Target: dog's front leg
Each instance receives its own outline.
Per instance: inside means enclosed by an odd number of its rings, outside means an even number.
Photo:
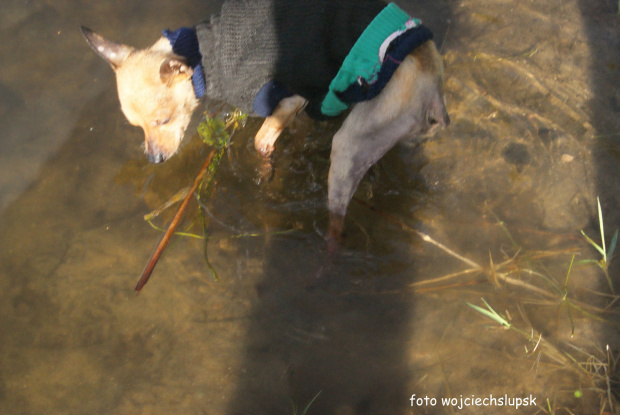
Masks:
[[[271,155],[275,148],[275,142],[282,132],[292,121],[295,117],[303,108],[308,103],[306,99],[298,95],[295,95],[290,97],[283,99],[278,105],[271,116],[267,117],[255,137],[255,149],[261,154],[266,157]]]

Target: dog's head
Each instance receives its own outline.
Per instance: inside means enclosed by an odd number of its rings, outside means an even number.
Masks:
[[[81,31],[87,42],[96,53],[109,63],[115,72],[121,109],[130,123],[143,129],[145,134],[145,151],[148,160],[155,163],[163,162],[177,151],[191,118],[192,113],[198,104],[191,81],[193,70],[183,58],[174,54],[168,40],[163,38],[147,49],[138,49],[108,40],[82,26]]]

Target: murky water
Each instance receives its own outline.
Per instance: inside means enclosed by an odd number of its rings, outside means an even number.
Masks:
[[[446,62],[446,86],[452,125],[432,139],[399,146],[367,174],[347,215],[345,245],[317,285],[307,288],[324,261],[325,200],[330,140],[337,123],[313,124],[302,118],[278,141],[276,175],[271,183],[257,183],[259,163],[250,139],[261,123],[253,120],[236,136],[218,172],[214,193],[208,203],[210,236],[206,253],[220,280],[214,281],[205,260],[203,240],[176,238],[138,298],[132,289],[160,235],[142,217],[191,182],[207,153],[194,135],[178,155],[163,165],[149,165],[140,150],[141,131],[128,125],[120,112],[110,69],[84,45],[77,28],[83,23],[117,40],[144,46],[156,40],[159,30],[191,24],[217,8],[217,2],[4,1],[0,7],[0,126],[0,413],[14,414],[300,414],[311,401],[309,414],[539,413],[582,414],[617,413],[619,347],[617,305],[602,268],[582,260],[601,258],[579,233],[582,229],[600,244],[596,199],[600,195],[607,246],[620,222],[620,55],[617,4],[585,0],[526,2],[471,0],[400,3],[434,30]],[[481,297],[512,326],[508,330],[465,303],[485,307]],[[619,260],[614,258],[607,271],[618,292]],[[536,404],[515,408],[515,398],[531,398]]]

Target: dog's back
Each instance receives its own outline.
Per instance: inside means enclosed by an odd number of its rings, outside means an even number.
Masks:
[[[320,104],[332,79],[336,76],[344,60],[357,40],[370,23],[387,5],[380,0],[358,0],[354,1],[332,0],[301,1],[297,0],[235,0],[225,2],[219,15],[212,17],[210,21],[196,26],[207,82],[207,90],[210,97],[228,102],[249,113],[254,112],[253,101],[262,86],[272,79],[279,81],[293,95],[301,95],[310,102],[305,111],[316,117],[320,117]]]

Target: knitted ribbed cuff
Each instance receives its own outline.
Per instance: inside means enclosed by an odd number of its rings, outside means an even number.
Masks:
[[[344,61],[336,76],[329,85],[329,90],[321,104],[321,112],[327,116],[337,116],[350,106],[339,99],[337,93],[345,90],[360,77],[364,78],[368,83],[372,83],[380,69],[382,63],[380,59],[380,50],[382,45],[392,34],[420,24],[419,19],[414,19],[392,2],[376,16],[358,39]]]

